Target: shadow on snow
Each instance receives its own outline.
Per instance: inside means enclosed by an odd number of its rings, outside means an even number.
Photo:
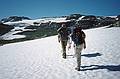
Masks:
[[[106,69],[110,71],[120,71],[120,65],[92,65],[88,66],[80,66],[82,67],[81,71],[94,70],[102,69]],[[91,57],[95,57],[103,55],[99,53],[93,53],[91,54],[84,54],[80,56]],[[73,55],[66,55],[68,56],[72,56],[73,58]]]
[[[93,53],[91,54],[84,54],[80,56],[91,57],[95,57],[103,55],[99,53]],[[66,55],[69,56],[74,57],[74,55]]]
[[[99,53],[93,53],[91,54],[84,54],[80,56],[91,57],[95,57],[103,55]]]
[[[89,66],[80,66],[84,69],[81,69],[81,71],[92,70],[105,69],[109,70],[110,71],[120,71],[120,65],[91,65]]]

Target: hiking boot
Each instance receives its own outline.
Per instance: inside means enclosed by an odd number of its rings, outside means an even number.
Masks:
[[[80,71],[80,67],[76,67],[75,70]]]
[[[66,53],[63,53],[63,58],[66,59]]]

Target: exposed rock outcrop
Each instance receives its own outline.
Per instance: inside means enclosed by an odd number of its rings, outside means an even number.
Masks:
[[[15,27],[8,25],[1,23],[0,24],[0,36],[8,32]]]

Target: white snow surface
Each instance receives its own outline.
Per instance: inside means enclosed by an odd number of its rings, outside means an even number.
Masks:
[[[77,71],[74,69],[76,66],[76,58],[73,58],[74,50],[72,49],[71,48],[68,52],[67,50],[67,59],[63,59],[62,57],[61,48],[60,44],[58,43],[57,36],[53,36],[40,39],[38,39],[30,41],[21,42],[9,44],[4,45],[0,47],[0,79],[120,79],[120,49],[119,51],[120,45],[120,28],[98,28],[94,29],[84,30],[84,31],[86,34],[86,40],[87,48],[84,50],[83,50],[81,58],[82,64],[81,71]]]
[[[16,39],[25,38],[27,36],[23,35],[15,35],[13,34],[20,33],[22,31],[11,31],[1,36],[0,39],[4,40],[2,39],[7,40],[11,40]]]

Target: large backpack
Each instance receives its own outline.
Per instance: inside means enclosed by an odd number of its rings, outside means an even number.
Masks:
[[[77,45],[83,44],[85,41],[85,33],[80,29],[82,28],[75,28],[73,31],[72,35],[71,36],[73,42]]]
[[[69,30],[70,29],[65,28],[61,28],[58,32],[59,38],[62,40],[68,40]]]

